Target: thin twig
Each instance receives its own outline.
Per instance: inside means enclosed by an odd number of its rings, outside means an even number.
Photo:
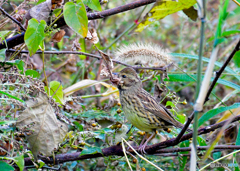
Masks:
[[[163,170],[153,163],[148,160],[144,157],[138,153],[137,152],[124,138],[121,139],[138,155],[138,157],[150,164],[156,168],[161,171],[163,171]]]
[[[131,171],[132,171],[132,168],[130,163],[128,159],[126,154],[126,150],[123,142],[123,137],[122,139],[122,147],[124,155],[126,159],[128,165]]]
[[[235,2],[239,7],[240,5],[240,3],[238,1],[234,0],[231,1]]]
[[[235,151],[229,154],[225,155],[222,157],[217,159],[212,162],[209,163],[200,169],[199,171],[201,171],[208,167],[209,166],[213,163],[217,162],[225,158],[229,157],[229,156],[240,152],[240,150],[236,150],[238,151]]]
[[[169,153],[178,152],[191,151],[191,147],[183,147],[181,148],[176,148],[162,149],[155,151],[158,153]],[[232,150],[236,149],[240,149],[240,145],[218,145],[213,148],[216,150],[227,150],[232,149]],[[197,150],[201,151],[199,150],[205,150],[209,149],[210,146],[198,146],[197,149]]]
[[[18,21],[10,15],[1,7],[0,6],[0,11],[14,22],[19,26],[22,31],[26,31],[26,30],[19,21]]]

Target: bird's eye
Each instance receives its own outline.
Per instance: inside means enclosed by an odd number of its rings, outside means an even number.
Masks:
[[[122,75],[122,78],[126,78],[126,75]]]

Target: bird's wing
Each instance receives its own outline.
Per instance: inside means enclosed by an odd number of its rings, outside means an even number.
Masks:
[[[156,116],[171,124],[176,126],[177,127],[182,127],[182,125],[180,126],[178,121],[176,121],[170,112],[164,106],[160,104],[155,100],[153,96],[152,96],[147,92],[143,89],[142,90],[138,95],[137,95],[141,102],[144,107],[144,109],[150,112]]]

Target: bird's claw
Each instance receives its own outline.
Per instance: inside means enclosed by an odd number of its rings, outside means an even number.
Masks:
[[[143,155],[147,154],[145,150],[145,147],[147,146],[142,145],[140,147],[139,145],[138,151]]]

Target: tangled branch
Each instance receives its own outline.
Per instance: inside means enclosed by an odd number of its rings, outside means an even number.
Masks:
[[[124,5],[114,8],[110,9],[100,12],[88,13],[87,16],[89,20],[92,20],[104,18],[112,15],[120,13],[137,8],[157,1],[155,0],[140,0],[138,1],[137,1]],[[25,32],[22,33],[17,35],[16,35],[8,39],[6,39],[6,44],[5,41],[4,41],[0,43],[0,50],[8,47],[8,49],[12,48],[22,43],[24,43],[24,36]],[[59,28],[66,25],[65,21],[63,17],[61,17],[55,24],[58,26],[55,28]],[[7,47],[6,45],[7,43]]]

